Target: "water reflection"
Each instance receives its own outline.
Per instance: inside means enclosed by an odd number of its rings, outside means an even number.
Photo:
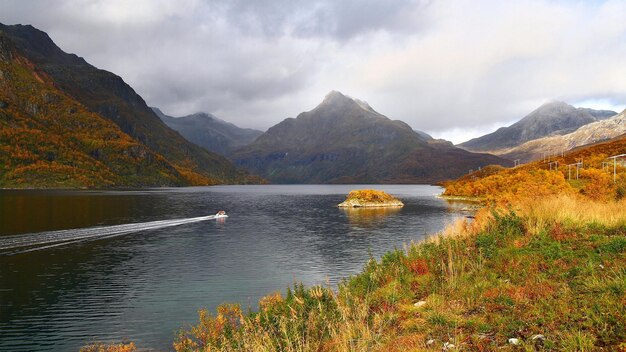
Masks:
[[[481,207],[481,202],[477,201],[470,200],[450,199],[444,199],[448,206],[451,212],[466,212],[473,213]]]
[[[379,257],[385,252],[438,231],[458,217],[443,200],[433,197],[442,190],[437,187],[413,185],[384,185],[375,187],[400,197],[406,205],[402,208],[337,209],[336,206],[355,185],[321,185],[279,186],[266,185],[205,187],[132,192],[0,191],[0,237],[33,232],[135,223],[210,215],[221,209],[226,210],[230,218],[144,231],[62,247],[10,256],[0,256],[0,351],[57,351],[76,350],[91,340],[114,341],[126,337],[146,349],[168,350],[175,333],[180,327],[196,321],[196,311],[200,306],[212,310],[221,302],[237,302],[253,308],[260,297],[300,281],[308,285],[335,283],[347,276],[359,272],[370,256]]]
[[[389,217],[402,211],[402,207],[342,207],[341,209],[347,216],[351,224],[363,227],[371,227],[378,226]]]

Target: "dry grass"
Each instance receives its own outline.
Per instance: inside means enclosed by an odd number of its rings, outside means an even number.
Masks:
[[[135,352],[137,349],[134,343],[130,342],[131,343],[109,344],[109,345],[101,343],[95,343],[85,346],[80,349],[80,352]]]
[[[604,202],[591,200],[580,196],[572,195],[559,196],[549,197],[531,201],[529,200],[522,201],[513,208],[524,218],[528,229],[532,234],[537,234],[540,230],[558,223],[568,226],[582,227],[588,225],[600,225],[606,227],[621,227],[626,226],[626,200]]]

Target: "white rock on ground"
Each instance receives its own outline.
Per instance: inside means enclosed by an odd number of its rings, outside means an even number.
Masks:
[[[520,344],[520,340],[516,338],[509,338],[508,340],[509,344],[514,345],[518,345]]]

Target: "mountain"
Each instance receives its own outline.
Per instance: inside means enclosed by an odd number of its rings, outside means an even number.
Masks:
[[[598,142],[611,139],[620,135],[626,133],[626,110],[621,113],[608,119],[594,122],[583,126],[568,134],[560,135],[555,135],[532,140],[515,147],[501,151],[501,156],[511,159],[519,159],[523,162],[541,158],[546,153],[551,154],[555,154],[572,149],[576,147]]]
[[[597,110],[585,108],[576,108],[563,102],[553,101],[542,105],[519,121],[508,127],[504,127],[500,128],[494,132],[468,141],[460,144],[458,146],[471,151],[489,152],[500,155],[502,149],[514,147],[522,144],[525,142],[554,134],[561,135],[569,133],[584,125],[616,115],[615,111]]]
[[[421,138],[426,140],[430,140],[435,139],[432,136],[425,132],[418,130],[412,130],[417,134],[418,134]]]
[[[25,187],[90,187],[160,185],[184,185],[188,181],[168,161],[122,131],[117,125],[97,114],[89,111],[82,105],[57,89],[48,75],[35,69],[33,64],[19,53],[8,38],[0,31],[0,187],[20,188]]]
[[[152,109],[161,120],[169,127],[177,131],[188,140],[212,152],[224,155],[230,155],[235,149],[240,148],[251,143],[259,136],[263,133],[262,131],[240,127],[222,120],[210,114],[204,113],[198,113],[177,118],[165,115],[162,111],[152,106]]]
[[[392,120],[377,112],[365,102],[346,96],[339,92],[333,91],[313,110],[299,114],[297,118],[288,118],[271,128],[252,143],[236,151],[232,157],[236,164],[275,183],[416,183],[433,182],[456,177],[476,168],[490,164],[511,164],[506,160],[492,155],[471,153],[443,142],[425,138],[411,129],[405,122]]]
[[[112,122],[135,142],[167,162],[173,169],[179,181],[164,183],[169,185],[188,184],[205,184],[247,182],[247,174],[239,170],[225,158],[187,141],[179,134],[165,125],[146,104],[144,100],[127,84],[118,76],[110,72],[96,68],[74,54],[67,54],[54,44],[47,34],[31,26],[16,25],[8,26],[0,24],[0,30],[4,43],[9,43],[13,54],[13,64],[28,68],[40,80],[73,101],[80,104],[87,111]],[[144,185],[163,185],[159,182]],[[16,81],[13,85],[21,84]],[[49,132],[44,128],[43,133]]]

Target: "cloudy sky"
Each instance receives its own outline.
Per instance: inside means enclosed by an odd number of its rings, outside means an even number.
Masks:
[[[563,100],[574,105],[622,110],[626,102],[626,1],[517,0],[503,1],[452,0],[448,1],[408,0],[383,1],[365,0],[170,0],[65,0],[45,1],[1,0],[0,22],[7,24],[31,24],[47,32],[63,50],[78,54],[94,65],[122,76],[148,103],[175,117],[203,110],[244,127],[265,129],[287,117],[292,117],[317,105],[331,89],[369,102],[374,109],[393,119],[399,119],[436,136],[459,142],[514,122],[544,102],[551,100]]]

